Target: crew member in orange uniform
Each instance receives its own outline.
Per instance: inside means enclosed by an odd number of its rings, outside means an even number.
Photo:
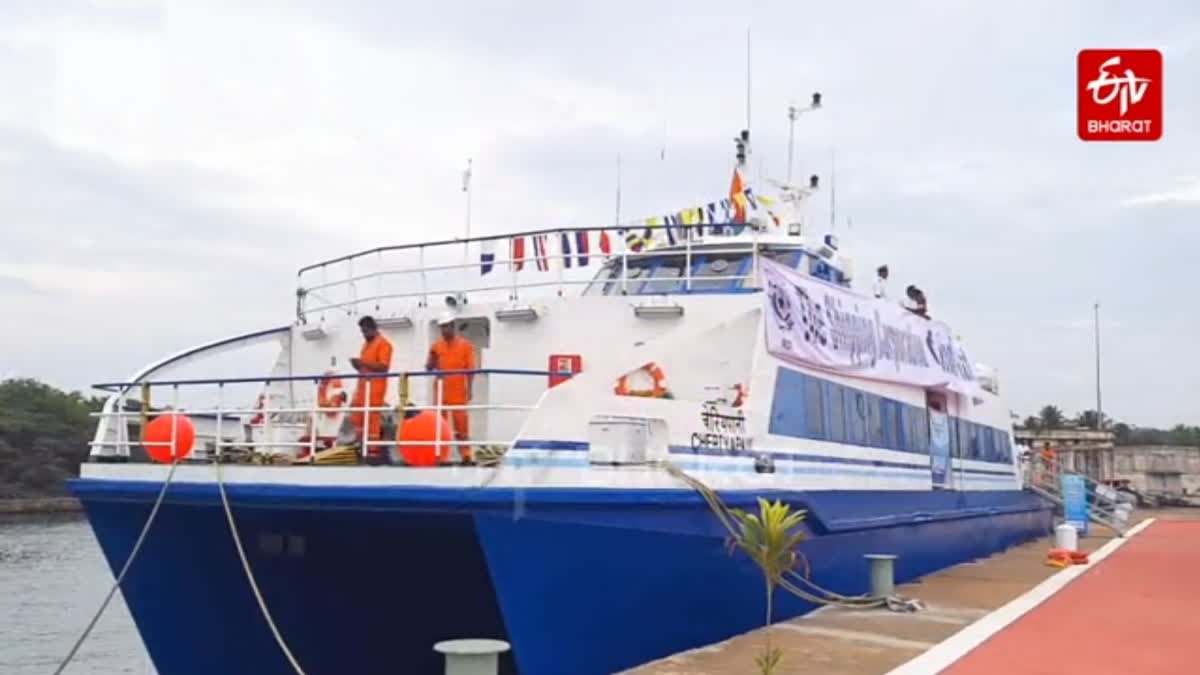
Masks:
[[[426,369],[430,371],[436,370],[447,371],[475,369],[474,347],[470,341],[458,334],[453,314],[443,314],[438,321],[442,336],[432,346],[426,362]],[[472,397],[473,374],[457,374],[441,375],[441,405],[467,405]],[[469,415],[466,409],[447,410],[456,441],[460,441],[459,452],[463,464],[473,464],[473,454],[469,445],[465,443],[469,438]],[[450,461],[450,447],[441,446],[438,459],[444,464]]]
[[[389,371],[394,347],[380,332],[374,318],[365,315],[358,323],[365,341],[359,356],[349,360],[358,373],[385,373]],[[388,382],[388,377],[373,377],[369,378],[358,378],[351,407],[361,407],[366,405],[369,387],[369,406],[374,407],[381,407],[385,404]],[[364,412],[357,410],[352,413],[351,420],[360,439],[379,440],[381,435],[382,410],[372,410],[366,416],[366,426],[367,432],[364,436]],[[383,448],[377,447],[363,454],[377,454]]]

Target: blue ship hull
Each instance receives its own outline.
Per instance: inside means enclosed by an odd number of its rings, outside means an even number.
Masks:
[[[442,673],[443,663],[431,646],[443,638],[486,637],[510,641],[514,651],[502,661],[502,672],[526,675],[604,675],[762,626],[765,610],[760,572],[741,554],[730,554],[715,518],[697,494],[685,490],[346,488],[236,485],[228,489],[245,548],[278,627],[308,674]],[[160,675],[228,673],[291,674],[262,617],[242,570],[213,484],[173,484],[122,592]],[[1050,531],[1051,505],[1025,492],[950,492],[838,491],[765,494],[807,509],[809,538],[802,546],[818,583],[845,594],[866,592],[866,553],[896,553],[899,582],[989,554]],[[112,569],[123,566],[161,484],[79,478],[72,483]],[[814,607],[782,592],[775,603],[777,621],[803,614]],[[724,492],[727,504],[754,509],[757,494]]]

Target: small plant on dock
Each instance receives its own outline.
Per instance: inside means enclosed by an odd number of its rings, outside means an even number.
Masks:
[[[774,593],[786,574],[796,568],[800,560],[796,547],[805,539],[805,534],[797,529],[805,517],[805,511],[792,511],[791,507],[778,501],[771,502],[758,498],[759,514],[750,513],[735,508],[731,512],[737,526],[733,544],[747,553],[763,572],[766,592],[766,642],[763,653],[755,658],[759,671],[763,675],[773,675],[781,660],[783,651],[772,646],[771,631]]]

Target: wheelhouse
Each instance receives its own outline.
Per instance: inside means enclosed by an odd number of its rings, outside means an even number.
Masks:
[[[676,246],[644,253],[633,253],[608,260],[584,290],[584,296],[629,295],[656,295],[751,292],[757,289],[754,282],[755,258],[753,246],[731,242],[698,245],[687,248]],[[830,258],[811,251],[799,244],[758,244],[758,257],[769,259],[818,278],[846,287],[850,287],[850,277]]]

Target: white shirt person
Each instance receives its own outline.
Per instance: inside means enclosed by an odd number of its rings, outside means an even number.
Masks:
[[[887,283],[889,272],[887,265],[882,265],[877,270],[877,277],[874,283],[873,293],[875,298],[880,299],[886,299],[887,295]]]

